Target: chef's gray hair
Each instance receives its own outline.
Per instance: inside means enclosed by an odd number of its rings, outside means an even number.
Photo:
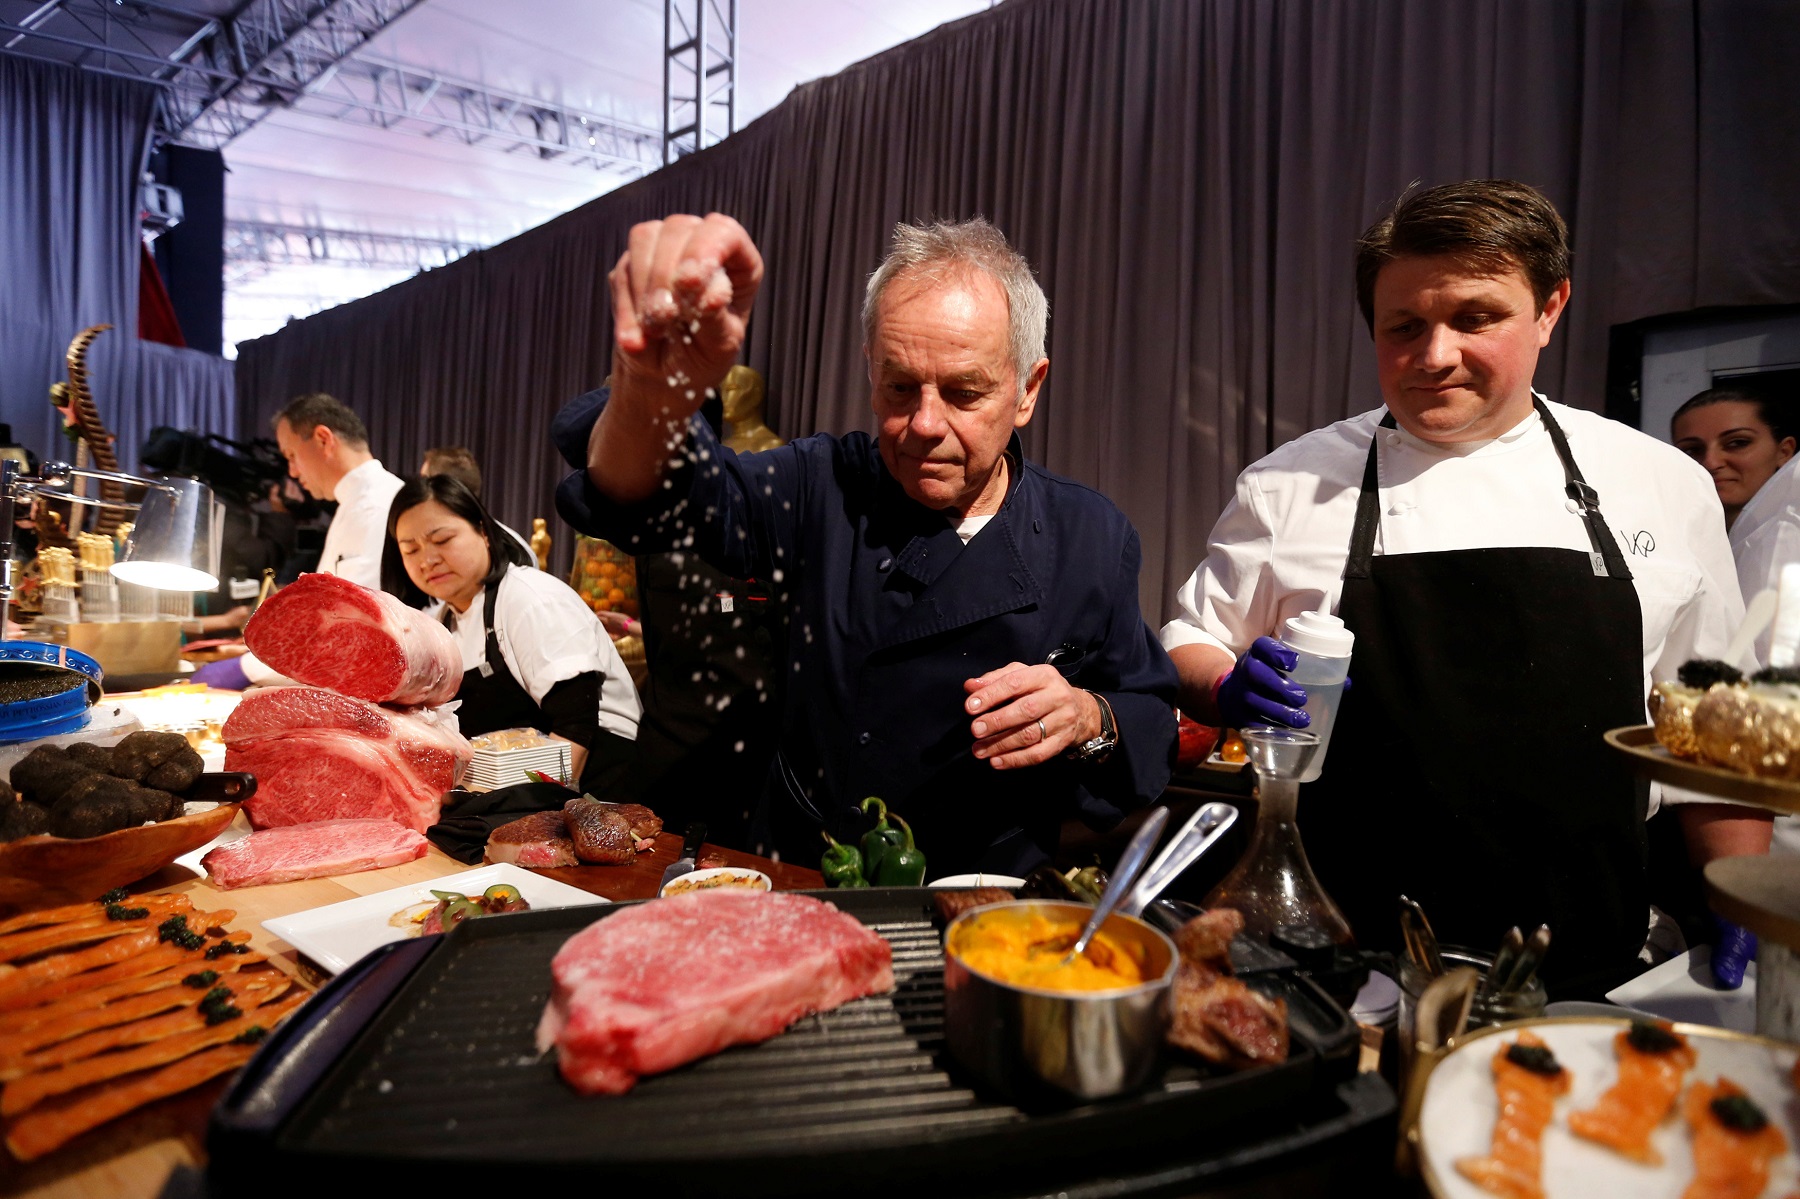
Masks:
[[[914,275],[936,282],[973,269],[987,273],[1001,286],[1009,305],[1009,342],[1021,397],[1034,364],[1045,357],[1049,303],[1028,262],[1008,243],[1004,235],[983,217],[957,222],[936,222],[922,226],[897,223],[889,253],[867,282],[862,316],[866,344],[873,342],[881,297],[889,285],[902,275]]]

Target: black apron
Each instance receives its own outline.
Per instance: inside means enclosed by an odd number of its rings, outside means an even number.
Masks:
[[[457,694],[461,704],[457,712],[459,728],[464,737],[471,737],[502,729],[527,727],[547,731],[544,712],[507,667],[494,631],[493,614],[495,595],[484,594],[483,616],[485,640],[484,662],[466,671]],[[445,619],[448,624],[452,610],[446,605]]]
[[[1492,954],[1508,927],[1550,924],[1554,938],[1542,970],[1555,998],[1595,997],[1642,969],[1635,961],[1647,929],[1645,794],[1602,744],[1604,730],[1643,721],[1642,613],[1629,568],[1553,417],[1540,401],[1538,411],[1566,473],[1568,497],[1579,504],[1594,551],[1520,547],[1374,556],[1380,513],[1376,440],[1368,453],[1339,612],[1356,637],[1347,693],[1320,780],[1304,788],[1300,817],[1310,861],[1366,948],[1397,948],[1399,893],[1421,902],[1440,941]]]

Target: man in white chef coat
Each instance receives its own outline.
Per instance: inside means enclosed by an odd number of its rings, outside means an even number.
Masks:
[[[289,472],[310,496],[339,505],[326,534],[317,572],[337,575],[374,590],[381,590],[380,571],[390,505],[404,483],[371,454],[366,424],[346,404],[323,392],[297,396],[276,415],[272,423],[278,445],[288,464]],[[195,680],[226,689],[283,681],[279,675],[249,653],[207,665],[195,673]]]
[[[1598,995],[1635,973],[1648,915],[1644,793],[1602,744],[1605,729],[1643,722],[1651,679],[1670,678],[1685,659],[1719,656],[1742,616],[1735,571],[1710,480],[1685,454],[1623,425],[1535,394],[1532,374],[1570,295],[1567,231],[1550,201],[1524,184],[1482,179],[1411,192],[1358,242],[1358,299],[1373,336],[1384,407],[1300,437],[1246,470],[1211,536],[1208,556],[1178,593],[1181,613],[1161,634],[1181,676],[1183,709],[1208,724],[1306,723],[1303,692],[1276,673],[1292,659],[1271,637],[1286,618],[1308,611],[1336,611],[1356,636],[1351,678],[1322,778],[1305,790],[1300,820],[1315,868],[1366,946],[1394,945],[1399,893],[1422,902],[1441,941],[1493,948],[1509,927],[1550,923],[1555,938],[1544,973],[1560,996]],[[1695,858],[1767,851],[1768,818],[1747,809],[1698,801],[1682,808],[1682,824]]]
[[[312,497],[339,505],[327,531],[318,571],[338,576],[379,591],[380,571],[389,507],[404,481],[384,468],[370,452],[366,425],[348,406],[326,393],[313,393],[293,399],[272,421],[277,441],[291,474]]]

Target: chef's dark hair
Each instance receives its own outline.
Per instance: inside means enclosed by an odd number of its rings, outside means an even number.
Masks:
[[[1727,385],[1707,389],[1698,393],[1679,407],[1671,417],[1671,435],[1676,421],[1688,412],[1723,402],[1741,402],[1752,406],[1759,420],[1768,427],[1777,445],[1785,439],[1796,435],[1795,427],[1788,405],[1757,386],[1739,386]]]
[[[383,551],[381,577],[383,589],[415,607],[422,607],[433,601],[408,577],[395,535],[398,520],[406,512],[423,503],[435,501],[479,530],[486,540],[490,557],[490,569],[483,581],[484,588],[494,588],[512,565],[535,566],[523,546],[496,521],[466,484],[453,476],[440,474],[409,479],[394,497],[387,521],[387,537]]]
[[[338,438],[359,449],[367,449],[369,440],[366,424],[345,403],[326,393],[321,392],[302,395],[293,399],[271,419],[271,428],[279,432],[279,427],[284,421],[294,434],[302,438],[309,438],[317,427],[322,425],[332,430]]]
[[[1446,256],[1471,271],[1490,274],[1521,270],[1532,289],[1540,314],[1552,293],[1571,275],[1567,227],[1550,200],[1531,186],[1511,180],[1480,179],[1442,185],[1404,194],[1389,213],[1369,227],[1358,240],[1356,251],[1356,282],[1359,305],[1366,321],[1373,330],[1373,292],[1381,268],[1397,258]]]

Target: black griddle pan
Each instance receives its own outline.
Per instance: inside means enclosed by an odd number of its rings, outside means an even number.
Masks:
[[[1171,1056],[1154,1084],[1138,1095],[1082,1106],[1025,1110],[983,1093],[959,1072],[944,1050],[941,936],[928,890],[860,889],[819,893],[886,936],[894,948],[896,990],[808,1018],[762,1045],[740,1046],[639,1083],[627,1096],[580,1096],[559,1079],[552,1056],[538,1057],[533,1036],[551,988],[549,961],[571,934],[627,905],[546,910],[464,922],[449,935],[387,945],[339,976],[274,1033],[215,1110],[208,1139],[213,1194],[268,1193],[272,1181],[305,1178],[307,1190],[329,1189],[335,1178],[468,1186],[587,1181],[653,1195],[842,1196],[929,1190],[937,1197],[1045,1185],[1064,1190],[1074,1178],[1236,1153],[1263,1139],[1299,1135],[1309,1123],[1344,1123],[1343,1084],[1354,1071],[1356,1032],[1341,1008],[1293,972],[1251,973],[1245,981],[1288,1002],[1293,1036],[1288,1062],[1235,1074],[1212,1074]]]

